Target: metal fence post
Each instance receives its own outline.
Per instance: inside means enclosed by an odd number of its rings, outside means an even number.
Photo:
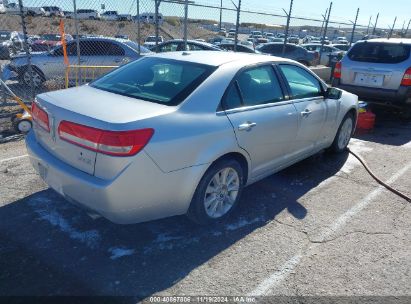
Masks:
[[[372,14],[369,19],[369,24],[368,22],[367,30],[366,34],[368,35],[369,33],[369,29],[371,24]]]
[[[222,0],[220,0],[220,13],[219,26],[219,30],[221,30],[222,26]]]
[[[25,17],[23,6],[23,1],[19,0],[19,8],[22,25],[23,37],[24,41],[23,43],[23,47],[27,57],[27,65],[28,63],[27,71],[29,72],[30,78],[30,84],[31,96],[34,101],[35,95],[34,85],[33,76],[33,70],[31,62],[31,53],[28,45],[27,32]]]
[[[140,21],[140,0],[136,0],[137,10],[137,31],[138,53],[140,56],[141,52],[141,38]]]
[[[407,36],[411,21],[411,18],[408,23],[407,27],[405,31],[404,35],[405,39]]]
[[[236,6],[237,11],[236,26],[235,39],[234,48],[234,52],[238,51],[237,50],[238,38],[238,34],[240,23],[241,5],[241,0],[239,0],[238,5],[239,6]]]
[[[327,35],[328,26],[331,12],[332,8],[333,2],[330,2],[329,10],[328,11],[328,15],[325,24],[323,37],[321,42],[321,46],[319,56],[320,63],[321,63],[321,59],[323,51],[323,47],[325,43],[325,39]]]
[[[159,8],[161,1],[162,0],[155,0],[155,34],[156,38],[155,49],[157,53],[158,51],[158,47],[159,29],[158,16],[159,12]]]
[[[397,17],[397,15],[394,20],[393,25],[390,30],[389,34],[388,39],[390,39],[393,33],[394,28],[396,23]]]
[[[323,32],[324,24],[325,21],[327,17],[326,18],[328,11],[328,6],[327,8],[324,15],[322,15],[323,19],[321,26],[320,32],[320,36],[322,32]]]
[[[188,0],[185,0],[184,7],[184,50],[187,50],[187,32],[188,14]]]
[[[360,9],[358,7],[357,11],[355,21],[353,24],[353,26],[350,42],[350,46],[352,45],[354,38],[355,31],[357,23],[359,13]]]
[[[291,16],[293,4],[293,0],[290,1],[290,6],[288,14],[287,13],[283,8],[283,10],[287,16],[287,21],[285,31],[284,42],[282,51],[282,55],[286,54],[285,53],[286,47],[288,36],[289,29]]]
[[[376,17],[375,23],[373,28],[372,35],[375,35],[377,25],[379,16],[379,12]]]

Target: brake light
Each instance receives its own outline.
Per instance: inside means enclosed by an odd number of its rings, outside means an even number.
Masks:
[[[33,102],[32,105],[32,120],[39,124],[39,126],[48,132],[50,132],[49,121],[48,114],[42,109],[38,106],[36,102]]]
[[[59,137],[63,140],[90,150],[109,155],[118,156],[131,156],[136,154],[144,148],[152,137],[154,130],[150,128],[128,131],[111,131],[99,129],[67,121],[62,121],[58,128]]]
[[[404,74],[403,79],[402,77],[401,85],[404,86],[411,86],[411,67],[409,68],[408,68]]]
[[[336,79],[340,79],[341,77],[341,73],[342,65],[341,61],[338,61],[335,66],[333,76]]]

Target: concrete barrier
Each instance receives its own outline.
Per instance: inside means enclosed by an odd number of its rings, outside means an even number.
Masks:
[[[309,67],[312,71],[322,79],[328,83],[330,81],[331,73],[331,69],[332,68],[320,65],[318,66],[313,66]]]

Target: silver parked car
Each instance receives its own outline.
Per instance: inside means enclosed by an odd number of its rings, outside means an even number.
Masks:
[[[135,223],[175,215],[188,214],[190,218],[199,223],[211,223],[227,217],[237,205],[244,187],[326,148],[339,152],[346,148],[356,124],[358,101],[356,96],[338,89],[330,88],[312,72],[297,62],[277,57],[240,53],[204,51],[185,52],[150,55],[119,68],[88,85],[38,95],[33,105],[34,127],[25,140],[32,165],[49,186],[70,201],[80,205],[117,223]]]
[[[98,37],[94,38],[80,38],[80,64],[86,66],[118,66],[137,59],[141,57],[138,53],[138,44],[132,41],[123,39]],[[65,68],[63,58],[63,49],[61,45],[48,52],[33,53],[31,57],[31,61],[33,68],[33,81],[35,86],[39,87],[44,81],[59,78],[64,78],[65,74]],[[26,55],[22,54],[12,58],[10,62],[3,70],[3,80],[13,79],[18,81],[25,85],[30,85],[30,74],[28,68],[28,60]],[[77,42],[73,40],[67,43],[67,53],[70,64],[78,64],[77,49]],[[141,46],[141,56],[150,52],[148,49]]]
[[[284,56],[283,51],[284,43],[279,43],[273,42],[275,43],[266,43],[261,45],[256,48],[260,53],[269,54],[274,56],[278,56],[291,59],[299,62],[307,66],[312,66],[317,64],[319,55],[317,52],[310,51],[305,49],[300,46],[288,43],[286,44]]]
[[[342,56],[340,57],[341,59],[345,52],[335,47],[329,45],[313,44],[303,44],[300,46],[310,51],[313,51],[318,53],[319,55],[321,52],[320,65],[323,65],[328,66],[330,63],[330,56]]]
[[[335,67],[333,85],[337,86],[358,95],[363,100],[373,103],[379,103],[392,106],[403,109],[403,115],[408,118],[411,116],[411,39],[389,39],[381,38],[364,41],[360,41],[353,45],[346,55]]]

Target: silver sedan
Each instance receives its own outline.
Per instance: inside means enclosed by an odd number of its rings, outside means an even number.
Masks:
[[[87,85],[38,95],[33,105],[34,126],[26,141],[32,164],[49,186],[70,201],[84,207],[88,212],[101,215],[117,223],[134,223],[186,213],[193,221],[204,224],[220,221],[230,215],[239,201],[243,188],[324,149],[340,152],[346,148],[356,124],[358,105],[357,96],[335,88],[330,88],[312,72],[299,63],[287,59],[268,56],[225,52],[199,51],[150,55],[122,67]]]

